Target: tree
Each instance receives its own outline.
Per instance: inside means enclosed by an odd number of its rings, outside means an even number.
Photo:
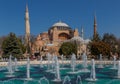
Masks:
[[[21,57],[23,53],[22,50],[22,46],[23,46],[20,40],[21,39],[18,39],[14,33],[11,33],[7,36],[9,37],[5,37],[7,38],[3,41],[2,46],[3,53],[3,57],[9,57],[10,54],[15,57],[18,58],[20,58]]]
[[[1,48],[3,40],[7,37],[5,36],[1,36],[0,39],[0,48]]]
[[[75,44],[68,42],[66,42],[62,44],[59,50],[59,54],[62,55],[62,54],[67,56],[72,54],[73,53],[77,54],[75,53],[77,53],[77,49]]]
[[[95,58],[98,58],[96,56],[100,55],[101,54],[104,56],[109,56],[110,54],[110,47],[107,43],[100,41],[96,42],[94,41],[89,44],[90,48],[91,54],[95,56]]]
[[[117,52],[116,45],[118,45],[117,40],[117,39],[113,34],[105,33],[103,36],[103,37],[102,41],[108,44],[109,46],[110,44],[110,50],[111,48],[110,52],[114,53],[113,54]]]
[[[1,36],[0,39],[0,56],[2,56],[2,48],[1,50],[2,44],[3,42],[6,37],[7,36]]]
[[[22,53],[25,53],[26,52],[26,48],[23,43],[22,41],[23,40],[18,37],[18,39],[20,43],[20,47],[22,51]]]
[[[95,36],[93,36],[92,41],[97,41],[95,42],[100,41],[101,41],[101,38],[97,32]]]
[[[18,36],[18,37],[20,40],[22,44],[21,46],[22,48],[23,53],[29,53],[31,56],[31,48],[32,44],[34,44],[36,37],[36,36],[32,34],[31,36],[30,34],[30,40],[28,44],[25,43],[25,36],[23,35]],[[23,46],[23,44],[24,44],[24,45]]]

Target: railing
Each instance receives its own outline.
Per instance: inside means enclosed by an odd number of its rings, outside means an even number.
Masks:
[[[95,63],[98,64],[102,62],[102,64],[113,64],[113,61],[100,61],[96,60]],[[60,64],[65,63],[63,64],[68,64],[72,61],[68,60],[64,60],[66,61],[59,60],[59,63],[62,63]],[[18,63],[17,61],[18,65],[23,65],[27,64],[27,61],[18,61]],[[30,61],[30,64],[40,64],[41,62],[40,61],[34,60],[35,61]],[[7,66],[8,62],[0,62],[0,66]],[[84,61],[79,60],[76,61],[77,64],[80,64]],[[47,60],[43,61],[42,60],[42,64],[47,64],[48,62]],[[88,64],[92,62],[90,60],[86,62],[88,63]],[[53,62],[51,61],[50,61],[51,64]],[[117,63],[118,63],[118,62],[117,61]]]

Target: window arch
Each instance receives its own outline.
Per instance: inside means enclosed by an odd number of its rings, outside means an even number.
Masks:
[[[61,33],[58,35],[58,39],[62,41],[65,40],[69,39],[69,35],[65,33]]]

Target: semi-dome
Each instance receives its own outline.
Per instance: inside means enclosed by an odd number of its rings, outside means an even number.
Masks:
[[[60,21],[52,25],[52,27],[56,27],[54,26],[60,27],[58,26],[66,27],[70,27],[65,23]]]
[[[75,40],[83,42],[85,40],[83,38],[79,36],[74,36],[76,37],[71,38],[71,40]]]

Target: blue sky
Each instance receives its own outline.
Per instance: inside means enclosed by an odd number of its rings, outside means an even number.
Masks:
[[[8,32],[13,32],[17,34],[18,35],[24,35],[25,33],[25,23],[24,19],[25,13],[26,2],[28,2],[29,13],[30,15],[30,20],[31,34],[32,34],[36,35],[40,33],[48,30],[52,25],[60,20],[66,23],[71,27],[74,29],[77,28],[81,31],[81,26],[83,26],[84,27],[85,37],[86,38],[92,37],[93,33],[93,25],[94,15],[96,11],[97,23],[97,29],[100,35],[102,35],[107,32],[110,33],[112,33],[118,37],[120,37],[120,14],[120,0],[0,0],[0,36],[6,35],[10,33]]]

